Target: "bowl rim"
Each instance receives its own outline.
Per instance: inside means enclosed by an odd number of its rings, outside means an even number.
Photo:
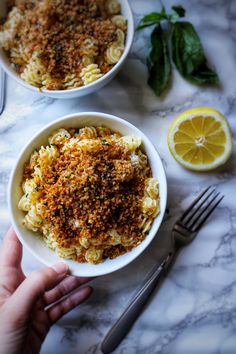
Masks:
[[[134,19],[133,13],[130,5],[128,0],[122,0],[126,3],[128,14],[128,19],[127,17],[129,32],[129,37],[125,44],[125,48],[124,52],[118,62],[113,66],[111,70],[107,72],[107,73],[97,80],[87,85],[72,89],[68,90],[53,90],[41,89],[32,85],[31,85],[22,79],[20,77],[15,71],[10,70],[11,63],[6,63],[2,57],[2,53],[3,49],[0,50],[0,65],[6,73],[20,84],[26,88],[30,89],[32,91],[46,95],[54,94],[62,97],[66,93],[74,93],[81,92],[81,93],[90,89],[94,86],[110,78],[115,72],[119,70],[122,65],[127,57],[133,44],[135,28]]]
[[[122,264],[119,264],[111,269],[109,268],[105,271],[97,268],[92,275],[82,274],[78,272],[74,273],[77,276],[87,276],[89,277],[100,276],[112,273],[125,267],[139,257],[148,247],[155,237],[163,221],[167,203],[167,179],[163,163],[157,150],[147,136],[138,128],[126,120],[111,114],[99,112],[79,112],[76,113],[64,115],[44,126],[35,134],[32,137],[29,141],[21,150],[12,169],[9,180],[7,198],[11,222],[16,233],[23,246],[38,260],[43,264],[47,266],[52,266],[52,262],[46,260],[29,245],[22,235],[22,232],[15,221],[13,207],[14,203],[13,198],[13,181],[19,165],[20,160],[23,159],[27,150],[33,143],[35,139],[45,133],[51,128],[60,122],[64,122],[68,119],[84,117],[91,117],[104,118],[108,120],[107,126],[109,127],[109,120],[115,121],[138,132],[142,138],[149,146],[156,156],[159,161],[158,163],[161,167],[163,176],[162,187],[164,198],[162,196],[163,210],[154,220],[158,218],[160,219],[159,224],[155,226],[155,230],[152,229],[154,225],[150,229],[145,238],[146,242],[145,247],[140,249],[138,253],[132,257],[128,257]],[[67,260],[58,256],[60,261],[65,261]],[[149,237],[151,230],[154,234],[150,237]],[[132,249],[128,254],[132,255]]]

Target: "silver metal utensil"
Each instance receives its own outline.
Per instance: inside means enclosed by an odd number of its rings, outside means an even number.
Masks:
[[[5,87],[6,75],[3,69],[0,66],[0,116],[3,112],[5,107],[5,94],[6,96]]]
[[[155,266],[149,274],[149,275],[142,287],[134,297],[130,304],[110,330],[103,341],[101,347],[102,352],[105,354],[112,353],[116,348],[128,333],[134,323],[137,319],[147,303],[156,286],[160,286],[161,282],[167,274],[173,264],[180,249],[188,244],[196,237],[197,233],[224,197],[217,193],[215,189],[211,187],[208,187],[198,196],[177,221],[173,227],[172,232],[172,245],[166,256],[162,260],[161,264]]]

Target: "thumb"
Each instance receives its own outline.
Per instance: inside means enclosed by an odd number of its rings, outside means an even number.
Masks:
[[[30,314],[36,305],[37,302],[44,293],[51,288],[55,286],[62,277],[65,276],[68,271],[68,267],[66,263],[62,262],[59,262],[51,267],[44,268],[33,272],[26,278],[16,290],[10,298],[8,303],[11,313],[14,313],[14,317],[15,321],[21,320]]]

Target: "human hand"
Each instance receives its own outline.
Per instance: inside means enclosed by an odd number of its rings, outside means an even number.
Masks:
[[[89,278],[80,278],[67,275],[68,271],[67,265],[63,262],[56,263],[54,266],[41,269],[33,272],[26,278],[21,268],[22,252],[22,247],[12,227],[6,235],[0,257],[0,354],[38,354],[42,344],[51,326],[61,318],[65,314],[87,299],[93,290],[89,285],[82,288],[77,288],[81,285],[89,281]]]

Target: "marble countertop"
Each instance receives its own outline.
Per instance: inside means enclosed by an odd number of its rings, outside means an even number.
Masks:
[[[220,76],[221,88],[199,88],[189,84],[175,71],[171,90],[162,101],[154,95],[146,84],[147,72],[145,61],[148,48],[149,29],[136,34],[132,51],[125,65],[115,80],[97,93],[83,98],[63,101],[46,98],[39,94],[30,92],[8,78],[6,108],[0,119],[0,237],[2,238],[10,223],[7,207],[7,185],[11,169],[20,150],[33,134],[46,124],[63,115],[81,111],[98,111],[110,113],[124,118],[138,127],[149,137],[160,153],[166,169],[169,193],[167,214],[162,226],[150,247],[135,261],[125,268],[113,274],[102,277],[94,281],[95,292],[89,301],[72,312],[52,328],[42,349],[42,354],[58,353],[100,354],[100,344],[107,331],[126,306],[135,290],[147,272],[161,256],[170,238],[170,231],[176,218],[200,190],[209,185],[215,185],[219,191],[225,194],[225,198],[213,216],[199,234],[195,241],[181,252],[173,269],[161,288],[154,296],[142,315],[115,353],[134,354],[197,354],[201,353],[214,354],[218,353],[231,354],[236,353],[236,208],[235,198],[236,174],[235,151],[229,163],[216,172],[202,174],[189,172],[180,167],[171,156],[168,149],[166,138],[168,127],[175,116],[184,109],[200,106],[211,106],[219,110],[228,117],[232,130],[236,133],[236,31],[236,0],[180,0],[187,11],[187,19],[193,22],[202,40],[207,56]],[[157,0],[130,0],[137,21],[143,14],[161,8]],[[23,262],[24,270],[28,273],[41,265],[25,250]],[[176,1],[166,0],[167,8]]]

